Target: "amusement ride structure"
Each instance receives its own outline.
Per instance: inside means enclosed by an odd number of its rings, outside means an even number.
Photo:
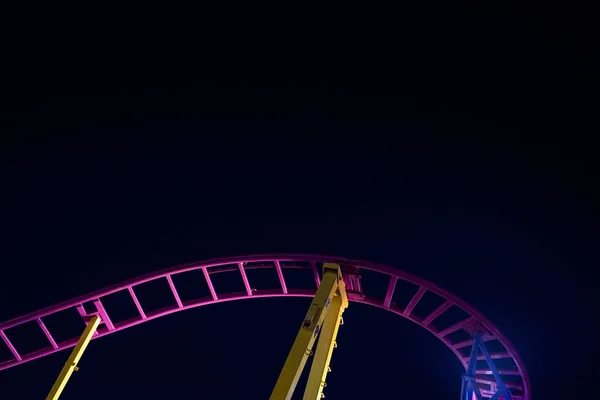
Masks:
[[[308,358],[313,357],[307,385],[304,394],[304,400],[315,400],[325,397],[323,393],[338,330],[342,322],[342,314],[351,302],[363,303],[390,311],[419,325],[442,341],[459,359],[466,371],[462,378],[461,400],[531,400],[530,382],[523,363],[514,347],[496,326],[471,306],[448,292],[427,281],[397,269],[373,263],[335,257],[312,255],[263,255],[220,259],[181,266],[151,274],[116,285],[1,323],[0,336],[12,354],[12,358],[0,361],[0,370],[8,369],[68,348],[74,347],[46,400],[58,399],[90,341],[172,313],[200,306],[235,300],[272,297],[307,297],[313,299],[269,400],[290,400]],[[145,309],[135,292],[144,283],[166,281],[176,302],[171,308],[154,310]],[[28,353],[21,353],[11,340],[14,328],[34,323],[47,337],[47,346]],[[65,312],[77,313],[86,325],[82,336],[59,341],[53,334],[49,321]],[[208,297],[185,299],[181,298],[175,283],[176,279],[194,272],[201,272],[210,293]],[[120,321],[112,319],[103,302],[106,298],[119,293],[126,293],[137,309],[138,314],[135,318]],[[215,288],[210,276],[220,273],[232,273],[242,277],[244,292],[222,293]],[[278,287],[256,291],[247,273],[254,269],[272,269],[278,278]],[[366,295],[362,276],[366,271],[387,279],[387,289],[380,296]],[[312,288],[295,288],[291,278],[286,279],[286,272],[293,269],[310,271],[313,282]],[[434,296],[440,300],[433,309],[422,311],[423,298],[428,295]],[[445,318],[453,309],[460,311],[462,316],[457,322]],[[396,304],[399,298],[411,299],[403,304]]]

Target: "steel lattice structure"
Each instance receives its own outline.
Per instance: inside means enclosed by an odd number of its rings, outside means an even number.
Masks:
[[[79,336],[58,342],[44,320],[68,310],[76,310],[85,323],[101,321],[92,340],[183,310],[222,302],[255,298],[286,297],[313,297],[321,282],[320,269],[324,263],[334,263],[341,266],[348,300],[381,308],[414,322],[441,340],[456,356],[465,368],[461,400],[480,398],[527,400],[531,399],[530,381],[521,358],[511,342],[505,337],[495,325],[470,305],[432,283],[406,272],[387,266],[375,263],[330,256],[288,254],[284,255],[259,255],[218,259],[175,267],[134,279],[0,323],[0,335],[13,357],[0,361],[0,371],[73,347],[77,344]],[[171,307],[155,310],[146,310],[136,294],[136,287],[154,281],[167,281],[176,303]],[[21,353],[11,339],[13,329],[32,323],[37,324],[48,340],[47,346],[28,353]],[[210,291],[210,296],[186,300],[182,300],[172,277],[200,270]],[[139,312],[135,318],[120,321],[113,320],[103,303],[105,297],[121,292],[127,292]],[[210,276],[224,272],[233,272],[241,276],[244,286],[244,292],[222,293],[215,288]],[[276,272],[279,283],[277,287],[259,290],[253,288],[247,272],[254,269],[272,269]],[[379,295],[366,295],[361,271],[369,271],[387,279],[387,290]],[[285,271],[292,269],[305,269],[312,272],[315,284],[313,288],[295,288],[290,278],[286,280]],[[431,293],[442,299],[441,305],[421,316],[415,309],[427,293]],[[436,323],[451,309],[460,309],[466,316],[459,321],[449,324]],[[400,281],[414,288],[405,304],[395,304]],[[468,339],[456,340],[457,333],[468,334]],[[495,347],[491,352],[486,348],[493,343]]]

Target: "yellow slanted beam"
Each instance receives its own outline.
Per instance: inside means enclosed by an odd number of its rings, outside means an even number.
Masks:
[[[342,278],[340,265],[325,263],[323,267],[323,275],[321,282],[296,338],[273,391],[270,400],[290,400],[308,358],[312,353],[312,349],[318,335],[335,338],[342,310],[347,307],[348,302]],[[318,347],[326,349],[318,352],[322,360],[318,361],[318,366],[314,366],[311,370],[313,378],[317,379],[318,387],[324,375],[321,368],[327,369],[331,355],[327,344],[321,345],[320,339]],[[326,320],[330,323],[323,324],[328,315],[332,315]],[[322,391],[317,388],[319,395]],[[322,331],[326,331],[325,335]]]
[[[101,321],[99,316],[95,315],[88,323],[87,326],[60,373],[58,378],[52,388],[46,400],[57,400],[62,392],[73,372],[77,370],[77,365],[89,343],[97,329]]]
[[[303,400],[317,400],[323,397],[323,390],[326,384],[326,377],[329,370],[329,366],[333,351],[336,346],[336,339],[344,309],[341,296],[336,295],[332,300],[321,330],[319,337],[315,354],[312,363],[306,388],[304,393]]]

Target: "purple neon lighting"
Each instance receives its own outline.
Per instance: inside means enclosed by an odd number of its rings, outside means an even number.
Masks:
[[[99,315],[100,315],[102,321],[105,325],[109,331],[113,331],[115,328],[113,324],[104,307],[99,299],[94,301],[94,305],[95,305]]]
[[[142,319],[146,319],[147,317],[136,295],[132,286],[128,286],[128,290],[140,315]]]
[[[41,319],[42,318],[37,318],[37,320],[38,324],[43,331],[45,335],[51,344],[54,349],[58,349],[58,346],[56,342],[50,333],[48,329]]]
[[[451,347],[454,349],[459,349],[474,345],[474,339],[472,338],[453,344]],[[492,336],[488,336],[483,338],[483,342],[491,340],[496,338]]]
[[[9,340],[4,331],[0,329],[0,335],[4,341],[5,343],[9,348],[14,357],[17,362],[21,362],[22,361],[22,357],[18,352],[10,340]]]
[[[246,273],[244,267],[244,263],[240,262],[238,264],[239,270],[241,274],[247,295],[250,296],[252,295],[252,290]]]
[[[116,285],[4,322],[0,324],[0,336],[13,355],[12,359],[0,361],[0,370],[7,369],[74,346],[78,338],[57,342],[42,319],[65,310],[77,309],[85,323],[95,314],[101,315],[102,325],[94,339],[138,325],[144,322],[183,310],[216,303],[254,298],[279,297],[312,297],[320,282],[319,263],[332,262],[357,270],[369,270],[386,276],[390,279],[383,300],[363,295],[359,276],[348,276],[349,282],[353,282],[351,301],[370,305],[390,311],[419,325],[440,339],[458,358],[466,369],[469,359],[469,351],[474,339],[452,341],[451,336],[461,330],[472,335],[474,329],[485,332],[482,338],[484,342],[496,340],[507,350],[490,353],[490,357],[495,360],[507,360],[509,367],[499,367],[500,375],[515,377],[504,384],[515,392],[511,397],[516,400],[531,400],[530,381],[522,361],[513,345],[498,329],[495,325],[467,303],[435,285],[418,277],[394,268],[374,263],[320,255],[259,255],[213,260],[196,264],[180,266],[144,276]],[[176,301],[175,306],[164,309],[146,312],[136,295],[134,288],[139,284],[166,278]],[[48,347],[21,355],[10,339],[10,329],[35,320],[48,339]],[[201,269],[211,296],[183,302],[171,277],[172,275]],[[129,320],[113,322],[102,302],[103,297],[127,290],[137,308],[139,315]],[[238,267],[227,271],[238,270],[244,283],[245,291],[241,293],[218,293],[211,280],[211,267],[231,266],[232,264]],[[257,268],[247,263],[262,263],[261,269],[269,264],[277,273],[280,286],[258,291],[253,289],[246,273],[247,269]],[[299,289],[290,288],[290,282],[286,282],[283,270],[287,268],[305,268],[310,269],[315,279],[315,288]],[[427,290],[445,299],[443,304],[424,316],[415,315],[415,308]],[[484,398],[491,398],[495,393],[496,382],[490,370],[480,368],[476,372],[476,379]],[[399,280],[407,281],[419,288],[406,306],[394,304],[393,298]],[[468,316],[463,320],[441,329],[436,328],[436,320],[447,312],[452,306],[462,309]],[[92,302],[97,311],[88,313],[83,306]],[[484,356],[478,356],[477,360],[484,360]]]
[[[287,294],[288,292],[287,286],[284,278],[282,268],[280,263],[277,259],[275,262],[275,264],[279,280],[284,294]]]
[[[182,302],[176,289],[173,281],[171,275],[167,275],[167,277],[166,277],[171,290],[174,297],[178,306],[178,308],[182,308],[183,306]]]
[[[391,304],[392,299],[398,279],[398,277],[394,276],[392,276],[388,285],[386,296],[384,300],[384,306],[388,308],[392,305]]]
[[[443,338],[447,336],[452,333],[464,328],[466,325],[475,323],[473,317],[470,317],[457,323],[443,330],[438,333],[438,337]]]
[[[316,284],[317,287],[320,286],[320,273],[318,270],[316,266],[316,264],[313,260],[313,262],[311,262],[311,266]]]
[[[446,311],[452,306],[452,302],[448,300],[446,300],[446,302],[439,307],[426,317],[422,322],[423,325],[427,326],[432,323],[435,319],[441,315]]]
[[[421,286],[420,286],[418,290],[413,297],[409,303],[404,311],[404,315],[408,317],[410,317],[411,314],[414,308],[421,299],[425,293],[427,289],[425,287]]]
[[[209,288],[213,301],[217,301],[218,299],[218,295],[217,297],[216,291],[213,284],[208,272],[208,267],[204,267],[206,268],[202,268],[205,278],[207,284]]]

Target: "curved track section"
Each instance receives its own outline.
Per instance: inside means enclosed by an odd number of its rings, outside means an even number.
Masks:
[[[350,300],[378,307],[392,312],[419,325],[442,341],[458,358],[466,369],[473,342],[472,336],[475,331],[480,331],[506,386],[511,390],[513,400],[530,400],[530,382],[523,363],[511,342],[500,332],[496,326],[471,306],[448,292],[427,281],[395,268],[373,263],[342,258],[316,255],[259,255],[213,260],[205,262],[180,266],[141,277],[1,323],[0,336],[6,346],[8,358],[0,359],[0,371],[74,346],[84,325],[93,316],[99,313],[103,322],[94,338],[99,338],[172,313],[196,307],[228,301],[270,297],[312,297],[318,287],[322,262],[334,262],[342,266]],[[162,284],[170,293],[172,306],[154,309],[143,301],[139,293]],[[484,358],[478,358],[476,379],[483,396],[489,398],[496,392],[496,382]],[[128,301],[136,312],[133,317],[123,319],[117,316]],[[205,293],[183,295],[179,288],[204,287]],[[241,291],[225,284],[221,287],[216,280],[223,282],[224,277],[229,281],[238,280]],[[23,335],[23,329],[36,330],[42,341],[33,342],[31,333]],[[65,337],[65,326],[73,326],[71,337]],[[271,279],[264,279],[265,274],[271,274]]]

